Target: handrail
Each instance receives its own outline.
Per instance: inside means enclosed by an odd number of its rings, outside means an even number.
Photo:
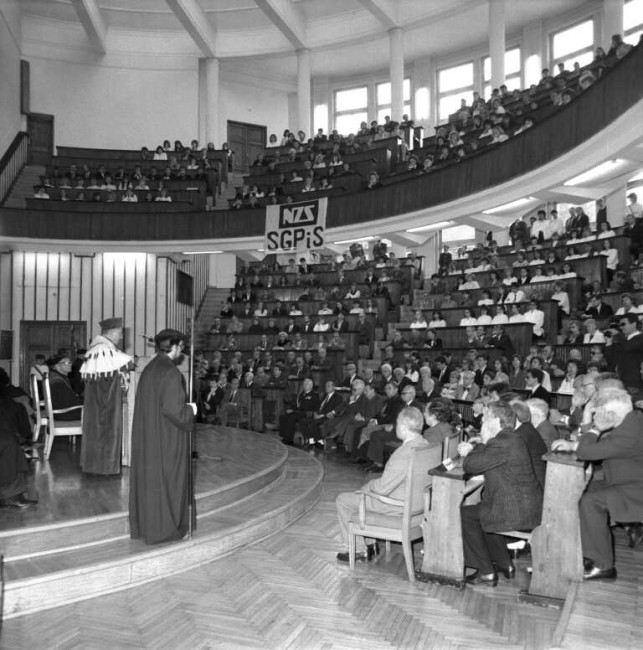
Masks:
[[[27,161],[28,149],[28,134],[25,132],[18,132],[18,133],[5,153],[0,160],[0,205],[2,205]]]
[[[600,132],[643,99],[643,86],[640,82],[640,72],[643,67],[643,46],[639,45],[571,103],[561,107],[540,123],[503,143],[441,170],[376,189],[335,197],[328,203],[327,228],[350,226],[416,211],[471,195],[533,171],[562,156]],[[265,214],[256,210],[230,210],[133,216],[129,214],[65,213],[44,210],[32,211],[1,209],[0,214],[0,235],[19,238],[56,239],[102,241],[152,241],[232,239],[263,236],[265,228]]]

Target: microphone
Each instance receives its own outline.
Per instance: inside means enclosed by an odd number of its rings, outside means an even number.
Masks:
[[[143,334],[139,335],[139,336],[147,342],[150,343],[155,343],[155,341],[153,337],[149,337]]]

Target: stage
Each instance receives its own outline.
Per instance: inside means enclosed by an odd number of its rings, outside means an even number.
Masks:
[[[79,445],[74,446],[66,439],[56,440],[50,460],[32,463],[28,495],[39,499],[38,506],[25,510],[3,510],[0,516],[0,549],[5,558],[5,590],[4,617],[9,618],[124,589],[198,566],[279,531],[312,507],[318,500],[323,472],[320,464],[306,453],[283,445],[274,437],[239,429],[199,425],[194,442],[199,456],[196,466],[196,496],[197,526],[192,539],[151,547],[129,538],[128,515],[128,467],[120,476],[108,477],[85,475],[79,469]]]

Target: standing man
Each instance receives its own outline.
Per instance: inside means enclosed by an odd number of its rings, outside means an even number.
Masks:
[[[137,390],[132,432],[132,461],[130,473],[129,513],[131,538],[135,539],[142,538],[147,545],[182,539],[188,531],[188,500],[189,496],[188,479],[188,434],[191,429],[197,405],[188,402],[183,378],[176,366],[181,359],[186,337],[175,329],[164,329],[155,336],[157,354],[142,372]]]
[[[110,318],[100,322],[101,332],[92,342],[79,371],[85,384],[83,421],[82,426],[81,469],[86,473],[109,475],[121,474],[121,465],[123,416],[122,402],[123,398],[123,389],[126,385],[128,365],[132,362],[132,358],[116,347],[122,338],[122,318]]]

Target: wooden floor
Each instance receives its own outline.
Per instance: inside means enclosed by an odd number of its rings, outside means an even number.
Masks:
[[[502,580],[496,589],[477,587],[459,591],[449,587],[407,581],[402,554],[395,546],[390,556],[383,555],[371,564],[358,564],[355,573],[334,560],[340,547],[334,501],[339,492],[358,488],[365,480],[365,474],[334,455],[321,456],[325,472],[321,501],[293,525],[266,540],[196,569],[122,592],[5,621],[0,642],[0,650],[107,649],[199,650],[214,649],[345,649],[424,648],[454,649],[517,648],[538,649],[550,647],[560,611],[516,603],[516,593],[528,583],[527,560],[519,560],[516,580]],[[624,548],[624,535],[617,533],[619,580],[614,583],[582,584],[562,648],[641,648],[643,553]]]

